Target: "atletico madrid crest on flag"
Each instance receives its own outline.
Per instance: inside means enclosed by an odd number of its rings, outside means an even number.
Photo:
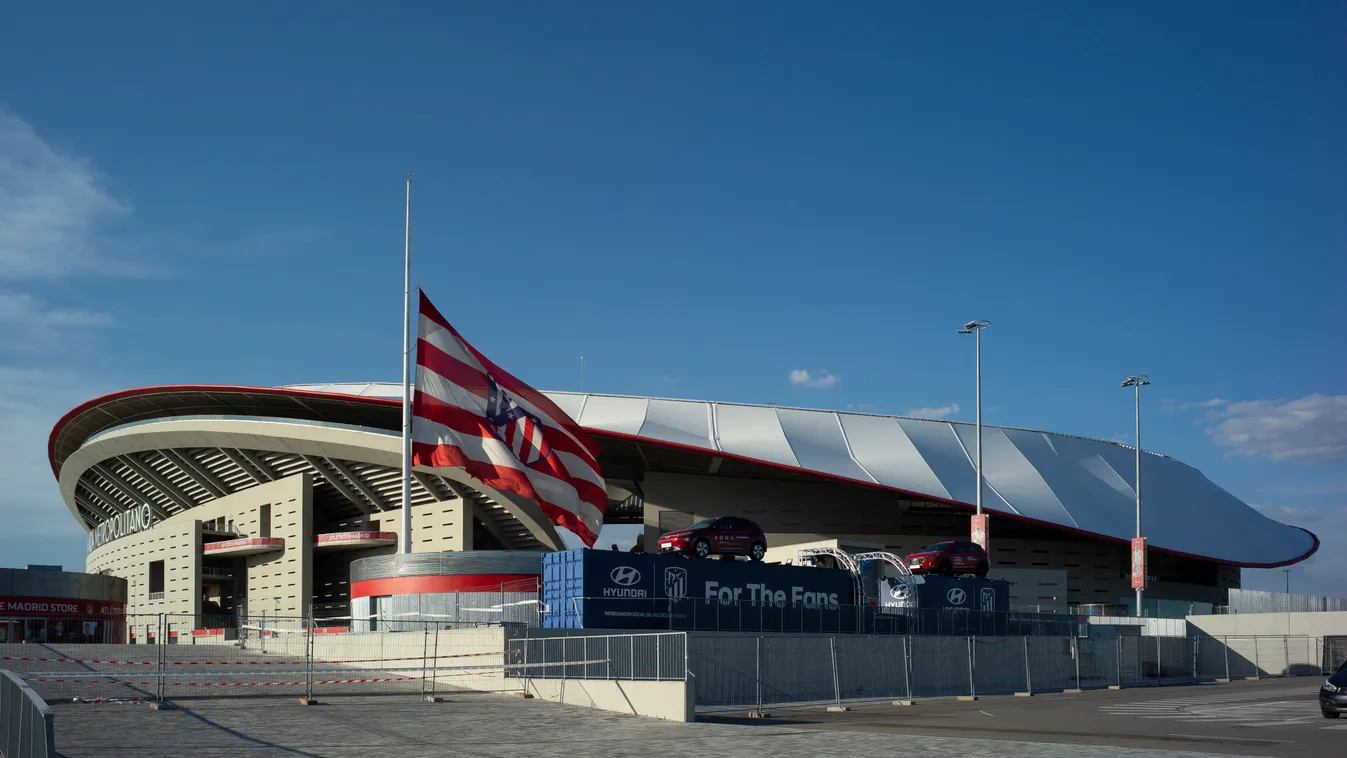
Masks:
[[[606,486],[597,460],[598,446],[553,400],[503,370],[465,340],[421,293],[411,425],[412,464],[429,469],[459,468],[486,486],[532,500],[552,522],[575,533],[587,546],[595,543],[607,505]]]
[[[495,436],[506,444],[518,460],[526,466],[535,466],[549,457],[552,453],[544,438],[542,422],[539,418],[525,410],[488,375],[486,376],[488,386],[486,419]]]

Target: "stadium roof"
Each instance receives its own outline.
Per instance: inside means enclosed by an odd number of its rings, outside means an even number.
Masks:
[[[845,482],[969,509],[976,500],[975,426],[960,422],[744,404],[560,392],[544,392],[605,445],[639,444],[639,456],[696,453],[698,461],[710,461],[710,473],[731,475],[754,471]],[[1039,431],[983,425],[984,509],[994,514],[1106,540],[1125,541],[1134,534],[1135,492],[1135,448],[1114,442]],[[64,462],[95,435],[130,424],[175,417],[287,419],[335,423],[393,434],[401,428],[399,384],[363,383],[260,388],[193,385],[131,389],[88,401],[66,414],[54,427],[49,443],[50,461],[59,479]],[[1298,562],[1317,551],[1318,539],[1309,531],[1271,520],[1207,479],[1197,470],[1167,456],[1143,452],[1143,526],[1150,545],[1158,550],[1248,567],[1272,567]]]

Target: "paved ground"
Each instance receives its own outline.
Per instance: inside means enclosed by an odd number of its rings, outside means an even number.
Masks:
[[[182,701],[177,711],[153,711],[143,704],[63,704],[55,705],[57,748],[64,757],[191,755],[195,758],[271,756],[464,756],[629,756],[675,758],[686,756],[818,756],[860,752],[890,755],[900,734],[902,751],[909,754],[1003,756],[1149,758],[1164,755],[1340,755],[1347,732],[1322,729],[1339,724],[1321,718],[1269,724],[1305,716],[1291,705],[1310,703],[1319,680],[1310,678],[1179,688],[987,699],[972,703],[930,700],[909,708],[873,704],[841,715],[815,709],[781,712],[766,720],[720,718],[698,724],[675,724],[487,694],[464,694],[435,705],[404,696],[334,698],[307,708],[288,698],[236,698]]]
[[[910,707],[896,707],[886,703],[854,707],[850,713],[834,714],[817,709],[777,711],[769,721],[777,726],[851,733],[960,736],[994,739],[1195,751],[1268,756],[1347,755],[1347,719],[1323,719],[1316,702],[1320,676],[1174,687],[1092,691],[1081,694],[1040,694],[1032,698],[996,697],[970,702],[927,700]],[[724,715],[713,721],[750,727],[766,722]]]

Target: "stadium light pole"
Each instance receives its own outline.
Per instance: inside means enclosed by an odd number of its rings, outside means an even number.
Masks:
[[[1148,375],[1133,375],[1125,379],[1120,386],[1134,388],[1135,430],[1135,485],[1136,505],[1135,509],[1136,537],[1139,541],[1142,537],[1142,506],[1140,482],[1141,474],[1141,455],[1139,394],[1141,386],[1150,385]],[[1133,563],[1134,571],[1133,583],[1136,590],[1136,615],[1140,618],[1143,614],[1142,607],[1144,576],[1146,569],[1144,555],[1145,547],[1143,543],[1140,548],[1143,552],[1141,567],[1143,574],[1139,581],[1135,576],[1137,565],[1134,555]],[[1138,549],[1134,543],[1133,552]]]
[[[403,331],[402,417],[401,478],[402,511],[400,523],[399,553],[406,554],[412,553],[411,536],[411,476],[412,470],[411,451],[412,401],[411,380],[410,289],[410,207],[412,175],[408,174],[406,182],[406,202],[404,264]]]
[[[982,499],[983,487],[982,418],[981,377],[981,346],[980,335],[982,330],[990,326],[991,322],[986,320],[974,320],[965,324],[963,328],[958,330],[959,334],[973,334],[975,338],[976,368],[976,459],[975,463],[977,475],[976,500],[976,516],[983,517]],[[985,530],[983,542],[986,542]]]

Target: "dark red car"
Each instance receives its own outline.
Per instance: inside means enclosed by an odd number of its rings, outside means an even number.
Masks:
[[[750,520],[734,517],[722,517],[702,520],[685,529],[668,532],[660,536],[657,549],[661,553],[676,553],[693,555],[704,558],[713,554],[730,555],[744,555],[755,561],[764,560],[766,549],[766,540],[762,529]]]
[[[989,569],[988,556],[981,546],[976,543],[967,541],[948,541],[931,545],[916,553],[907,556],[909,570],[914,574],[924,574],[929,573],[950,576],[962,574],[973,574],[979,577],[985,577]]]

